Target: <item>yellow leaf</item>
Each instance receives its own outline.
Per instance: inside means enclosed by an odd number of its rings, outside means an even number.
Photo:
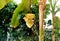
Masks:
[[[34,14],[30,13],[28,13],[28,15],[27,13],[23,19],[25,20],[27,26],[30,28],[33,26],[34,22],[34,20],[33,20],[35,16]]]

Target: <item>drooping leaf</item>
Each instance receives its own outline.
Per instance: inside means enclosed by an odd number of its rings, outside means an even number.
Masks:
[[[19,24],[19,14],[13,14],[13,16],[11,22],[12,27],[16,28]]]
[[[17,7],[14,12],[14,13],[12,17],[12,22],[11,20],[12,25],[14,25],[17,18],[20,12],[27,12],[25,13],[30,12],[31,3],[32,5],[34,1],[34,4],[37,3],[37,0],[36,1],[34,0],[22,0],[22,1]],[[28,25],[28,22],[27,23]],[[16,27],[17,27],[17,26],[16,25]]]
[[[29,5],[30,7],[30,1],[28,0],[22,0],[22,3],[19,4],[15,10],[13,16],[12,15],[11,25],[16,28],[19,24],[19,21],[18,16],[20,12],[25,11],[23,12],[28,12],[30,8]]]

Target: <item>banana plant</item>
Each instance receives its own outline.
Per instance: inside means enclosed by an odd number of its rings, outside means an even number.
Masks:
[[[43,24],[44,20],[43,22],[44,19],[44,15],[45,11],[46,7],[45,9],[46,4],[46,0],[39,0],[39,41],[44,41],[44,29]]]
[[[20,14],[18,14],[22,12],[22,13],[26,12],[24,13],[30,12],[31,5],[39,3],[38,2],[38,0],[22,0],[22,1],[17,7],[13,13],[12,20],[11,18],[11,23],[12,27],[16,28],[19,24],[19,18],[18,18]]]
[[[52,23],[53,21],[52,26],[53,24],[52,31],[52,41],[55,41],[55,36],[54,31],[55,25],[54,24],[54,20],[56,13],[60,11],[60,6],[57,6],[57,4],[58,0],[49,0],[50,7],[50,11],[52,14]]]

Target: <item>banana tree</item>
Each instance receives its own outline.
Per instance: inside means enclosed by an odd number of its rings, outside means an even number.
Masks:
[[[44,41],[44,33],[43,35],[44,31],[43,28],[44,30],[43,26],[44,14],[46,2],[46,0],[39,0],[39,41]]]
[[[19,24],[19,15],[21,14],[18,14],[24,11],[24,13],[26,13],[31,12],[30,7],[31,9],[31,5],[36,4],[39,2],[36,0],[22,0],[22,1],[17,7],[13,13],[14,13],[12,17],[11,22],[12,27],[16,28]]]
[[[52,14],[52,23],[53,21],[52,26],[53,24],[52,31],[52,41],[55,41],[55,36],[54,31],[55,27],[54,23],[54,19],[57,12],[60,11],[60,6],[58,6],[56,5],[58,1],[59,0],[49,0],[50,8],[50,10]],[[56,11],[56,9],[57,9],[57,10]]]
[[[22,2],[19,5],[17,5],[17,8],[14,11],[12,16],[11,23],[10,23],[11,24],[10,27],[15,29],[17,26],[19,26],[20,23],[19,22],[20,21],[20,15],[22,15],[22,14],[26,16],[23,19],[24,19],[28,21],[25,21],[27,26],[28,26],[30,29],[33,24],[33,21],[31,21],[32,20],[31,15],[33,16],[34,19],[34,14],[31,14],[31,11],[30,8],[31,8],[31,5],[34,5],[37,4],[37,0],[22,0]],[[26,17],[28,17],[27,19],[25,19]],[[29,16],[27,16],[28,14]],[[31,19],[30,21],[29,19]],[[32,25],[30,23],[32,23]],[[29,17],[30,16],[30,18]],[[24,14],[23,13],[24,13]],[[30,14],[29,13],[30,13]],[[25,14],[26,14],[26,15]],[[31,15],[30,14],[31,14]],[[27,19],[28,19],[28,20]],[[12,33],[11,34],[12,34]]]

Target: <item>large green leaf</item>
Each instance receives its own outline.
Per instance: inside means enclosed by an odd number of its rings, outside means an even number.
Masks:
[[[12,27],[16,28],[19,24],[19,14],[15,14],[17,13],[13,14],[13,16],[11,22]]]
[[[1,9],[11,0],[0,0],[0,9]]]
[[[30,7],[30,1],[28,0],[22,0],[22,3],[19,4],[15,10],[13,16],[12,17],[11,24],[15,29],[19,24],[19,19],[18,16],[19,18],[19,13],[23,11],[26,12],[28,12],[30,9],[29,5]]]
[[[22,0],[22,2],[17,7],[14,12],[13,16],[12,16],[11,24],[13,27],[17,27],[19,23],[19,19],[17,20],[17,18],[20,12],[23,12],[24,13],[24,12],[27,13],[27,12],[30,12],[30,7],[31,7],[31,4],[36,4],[37,3],[37,0]],[[17,22],[17,23],[16,22]],[[15,25],[16,24],[16,25]]]

